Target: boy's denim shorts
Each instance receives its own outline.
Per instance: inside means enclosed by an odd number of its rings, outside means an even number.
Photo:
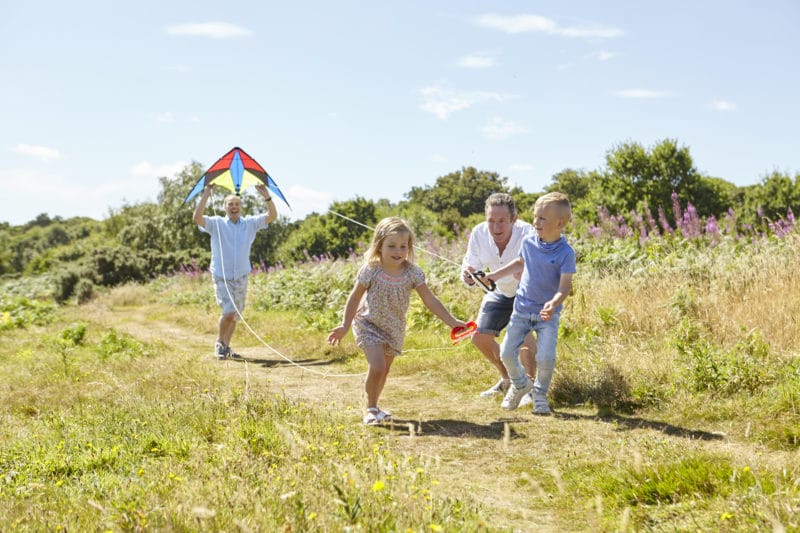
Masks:
[[[232,280],[225,280],[221,278],[214,278],[215,292],[217,302],[221,308],[223,315],[236,314],[236,319],[243,312],[245,305],[248,282],[248,274],[239,278]]]
[[[509,298],[500,293],[485,293],[476,321],[477,325],[477,332],[497,336],[508,324],[513,310],[514,302],[514,297]]]

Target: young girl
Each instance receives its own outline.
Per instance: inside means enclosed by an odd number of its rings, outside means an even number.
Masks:
[[[364,352],[369,366],[365,387],[367,398],[367,412],[363,420],[366,425],[380,424],[391,420],[391,414],[378,408],[378,399],[383,389],[394,357],[401,354],[406,328],[406,317],[412,288],[416,290],[426,307],[450,327],[466,327],[465,323],[453,317],[447,309],[425,284],[425,274],[414,262],[413,233],[406,221],[397,217],[389,217],[380,221],[376,227],[371,245],[365,256],[365,263],[358,271],[356,283],[347,300],[342,324],[331,331],[328,337],[329,344],[336,346],[346,334],[352,323],[357,344]]]

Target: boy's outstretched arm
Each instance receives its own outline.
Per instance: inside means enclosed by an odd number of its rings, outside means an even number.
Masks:
[[[488,274],[486,278],[495,282],[509,275],[516,275],[522,273],[524,266],[524,261],[521,256],[516,258],[516,259],[499,269]]]
[[[426,307],[446,324],[452,328],[459,327],[466,327],[466,323],[455,318],[441,302],[431,291],[425,283],[416,286],[416,290]]]
[[[541,312],[539,313],[541,318],[546,321],[552,318],[553,312],[569,295],[571,293],[573,273],[562,273],[560,277],[559,286],[557,291],[553,297],[549,301],[545,303]]]
[[[338,344],[350,328],[362,297],[366,290],[357,280],[348,298],[345,307],[342,324],[330,331],[327,342],[332,345]]]

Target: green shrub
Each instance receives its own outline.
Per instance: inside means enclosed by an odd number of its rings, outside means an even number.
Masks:
[[[53,283],[53,298],[59,303],[65,303],[74,293],[75,287],[81,278],[81,274],[73,268],[67,268],[55,275]]]
[[[16,328],[24,328],[31,324],[44,325],[53,321],[55,314],[55,307],[52,303],[39,301],[20,296],[17,296],[9,298],[4,296],[0,298],[0,331],[10,330]]]
[[[58,337],[60,341],[71,347],[83,345],[86,336],[87,328],[86,324],[82,323],[76,323],[61,330]]]
[[[684,378],[693,392],[704,391],[730,395],[745,391],[753,393],[774,382],[780,372],[782,364],[778,358],[771,357],[769,346],[757,331],[751,331],[731,349],[726,349],[715,344],[699,324],[685,317],[679,324],[673,334],[673,343],[685,363]]]
[[[103,336],[98,346],[98,349],[101,359],[105,360],[110,358],[121,357],[133,358],[148,355],[144,344],[127,334],[121,333],[114,329],[110,329]]]
[[[83,304],[91,300],[94,295],[95,285],[91,280],[86,278],[81,278],[77,283],[74,288],[74,292],[76,297],[79,304]]]
[[[90,261],[101,285],[108,286],[113,286],[133,281],[141,282],[148,279],[147,262],[140,256],[134,253],[130,248],[122,246],[110,247],[106,246],[93,251]]]
[[[326,261],[319,263],[299,266],[294,268],[278,270],[262,276],[253,277],[253,294],[256,308],[260,310],[299,310],[305,323],[321,331],[328,330],[340,323],[342,312],[347,298],[354,284],[359,263],[352,261]]]

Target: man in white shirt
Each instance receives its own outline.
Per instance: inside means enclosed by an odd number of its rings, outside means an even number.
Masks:
[[[462,262],[462,279],[470,286],[474,285],[475,281],[471,273],[478,271],[494,271],[518,258],[523,240],[535,230],[529,223],[518,220],[515,204],[511,196],[504,193],[494,193],[487,198],[485,205],[486,220],[473,228],[469,239],[467,251]],[[502,330],[508,324],[513,308],[518,279],[512,276],[497,281],[496,290],[484,294],[477,320],[477,331],[472,338],[472,342],[500,373],[500,380],[492,387],[480,393],[482,397],[503,396],[510,385],[509,375],[500,357],[500,347],[496,340]],[[530,376],[536,376],[536,365],[535,361],[536,345],[532,337],[528,335],[520,352],[520,360]]]

